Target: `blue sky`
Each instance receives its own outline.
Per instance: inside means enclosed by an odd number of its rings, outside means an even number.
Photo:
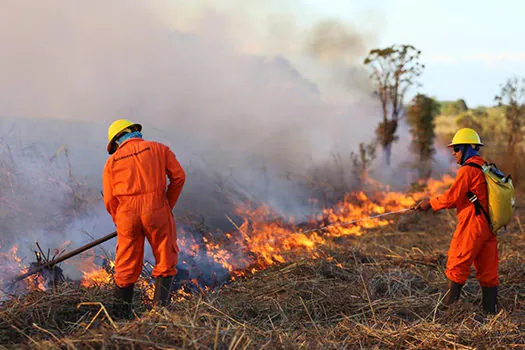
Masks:
[[[455,1],[447,0],[436,1],[424,0],[364,0],[360,1],[344,0],[304,0],[305,5],[318,15],[322,14],[357,24],[359,28],[367,28],[376,32],[378,46],[386,46],[392,44],[412,44],[422,51],[422,62],[427,66],[421,78],[423,85],[419,91],[442,100],[462,98],[471,106],[493,104],[494,95],[499,91],[499,85],[512,75],[525,76],[525,26],[522,19],[525,14],[525,2],[516,0],[459,0]]]

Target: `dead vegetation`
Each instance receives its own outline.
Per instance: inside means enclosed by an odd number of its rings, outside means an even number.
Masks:
[[[525,263],[522,253],[525,247],[525,233],[520,223],[525,223],[525,213],[522,205],[515,221],[507,233],[500,236],[500,265],[499,314],[487,318],[482,313],[480,288],[472,275],[464,289],[462,302],[447,310],[438,304],[444,290],[445,255],[454,221],[450,214],[410,214],[387,228],[377,229],[359,237],[340,237],[332,240],[314,256],[297,256],[293,262],[275,266],[229,284],[214,292],[201,291],[183,297],[168,309],[151,309],[146,302],[140,302],[142,291],[137,291],[136,319],[130,322],[114,321],[106,316],[104,311],[111,306],[110,286],[86,288],[70,285],[48,292],[35,291],[25,296],[5,302],[0,311],[0,342],[3,347],[50,348],[171,348],[226,349],[261,348],[354,349],[509,349],[525,347],[524,323]]]

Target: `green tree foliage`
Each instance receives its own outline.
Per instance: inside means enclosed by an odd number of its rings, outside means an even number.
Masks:
[[[445,101],[441,102],[441,113],[444,115],[450,115],[448,116],[456,115],[460,114],[460,113],[468,111],[469,109],[464,99],[459,99],[455,101]]]
[[[518,79],[516,76],[507,80],[501,87],[501,92],[494,98],[498,105],[504,107],[504,114],[507,127],[507,136],[505,160],[506,167],[511,174],[516,174],[517,166],[516,157],[520,149],[520,143],[524,140],[525,112],[525,78]]]
[[[470,110],[472,111],[472,115],[476,117],[481,119],[489,117],[488,116],[488,111],[486,107],[477,107],[477,108]]]
[[[410,45],[394,45],[381,49],[373,49],[365,59],[364,64],[370,69],[370,76],[374,85],[376,94],[380,101],[382,109],[382,120],[379,124],[376,130],[377,140],[384,150],[387,165],[390,165],[392,144],[397,140],[396,133],[400,116],[402,115],[404,97],[408,89],[414,85],[418,84],[416,80],[423,73],[424,65],[419,62],[421,51]]]
[[[479,135],[483,138],[484,130],[482,117],[475,115],[472,111],[468,111],[462,113],[457,116],[456,121],[458,128],[471,128],[477,131]]]
[[[466,111],[459,114],[456,118],[456,124],[458,128],[471,128],[475,130],[480,136],[483,142],[489,142],[489,140],[493,140],[495,135],[496,130],[494,129],[494,125],[490,122],[489,118],[489,114],[487,108],[483,107],[477,107],[477,108]]]
[[[411,149],[417,155],[417,161],[416,166],[419,172],[419,177],[426,177],[430,176],[430,164],[434,153],[435,125],[434,121],[440,112],[440,104],[435,100],[423,94],[419,94],[414,97],[407,111],[407,123],[409,124],[412,137]]]

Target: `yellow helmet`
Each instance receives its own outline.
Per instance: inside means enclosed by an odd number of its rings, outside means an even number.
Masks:
[[[455,145],[464,144],[468,144],[475,145],[484,146],[482,142],[481,141],[480,137],[476,131],[470,128],[463,128],[458,130],[454,136],[452,142],[447,147],[451,147]]]
[[[138,131],[142,131],[142,127],[140,124],[134,123],[129,120],[125,119],[120,119],[115,121],[109,126],[108,131],[108,141],[107,150],[109,154],[113,154],[116,150],[116,146],[114,141],[118,138],[123,131],[129,128],[134,129]]]

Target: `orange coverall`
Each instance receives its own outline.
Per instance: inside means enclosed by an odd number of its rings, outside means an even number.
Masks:
[[[172,276],[177,274],[178,251],[176,227],[172,211],[179,197],[185,181],[185,173],[172,151],[166,146],[160,143],[139,138],[132,138],[123,142],[114,154],[108,158],[103,173],[103,189],[104,203],[116,226],[117,236],[115,267],[115,283],[122,288],[135,284],[142,270],[144,251],[144,238],[147,238],[155,258],[155,264],[152,274],[154,278]],[[166,190],[167,176],[170,182]]]
[[[470,274],[470,266],[474,264],[477,279],[482,287],[494,287],[498,285],[498,266],[499,262],[496,235],[492,234],[487,220],[484,214],[476,215],[475,206],[469,200],[466,192],[470,191],[476,194],[483,208],[488,214],[488,201],[486,181],[483,172],[479,169],[464,165],[459,169],[453,185],[441,196],[430,199],[431,206],[434,211],[457,208],[458,223],[450,245],[445,273],[449,280],[459,284],[464,284]],[[482,165],[485,161],[479,156],[475,156],[465,161]]]

